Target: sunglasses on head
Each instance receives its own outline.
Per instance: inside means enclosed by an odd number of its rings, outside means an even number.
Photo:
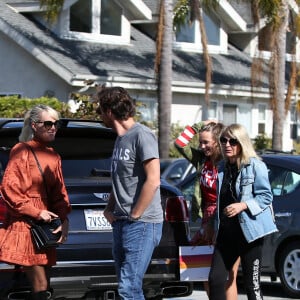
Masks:
[[[222,145],[226,145],[228,141],[229,142],[230,146],[235,146],[239,144],[238,140],[233,138],[228,139],[224,137],[220,137],[220,142]]]
[[[59,122],[58,120],[54,122],[50,121],[39,121],[34,123],[39,123],[43,124],[44,127],[48,130],[52,128],[53,125],[56,129],[57,128],[59,127]]]

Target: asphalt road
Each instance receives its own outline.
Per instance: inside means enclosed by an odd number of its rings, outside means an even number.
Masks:
[[[263,277],[261,281],[264,298],[264,300],[291,300],[294,298],[289,298],[284,292],[280,283],[279,280],[276,282],[271,282],[268,277]],[[168,298],[168,300],[172,299],[173,300],[208,300],[208,298],[205,291],[204,291],[201,283],[197,284],[196,285],[193,294],[190,296],[182,298]],[[238,294],[238,300],[247,300],[247,296],[245,294],[241,283],[238,286],[239,291]]]
[[[295,300],[289,297],[285,294],[279,281],[275,282],[271,282],[268,277],[262,277],[262,287],[264,298],[264,300]],[[194,287],[194,291],[191,296],[176,298],[165,298],[165,300],[208,300],[208,298],[205,291],[204,291],[202,283],[196,283]],[[63,289],[60,294],[58,290],[55,298],[56,300],[69,299],[79,299],[94,300],[103,299],[102,296],[100,297],[92,293],[83,298],[79,296],[76,290],[77,284],[74,282],[72,286],[73,297],[69,294],[67,298],[59,298],[64,295]],[[243,289],[242,283],[238,283],[238,300],[248,300]],[[113,299],[115,298],[107,296],[107,299]],[[116,299],[120,299],[117,296]]]

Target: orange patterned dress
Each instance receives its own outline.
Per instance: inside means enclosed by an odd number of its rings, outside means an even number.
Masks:
[[[19,143],[14,146],[10,153],[10,159],[4,174],[1,189],[1,193],[7,208],[7,214],[3,228],[0,229],[0,261],[12,264],[16,264],[25,266],[40,265],[46,265],[50,266],[56,264],[56,248],[51,248],[40,251],[36,250],[31,238],[30,227],[24,218],[29,217],[37,220],[41,210],[46,209],[55,213],[64,221],[71,209],[61,170],[61,157],[52,149],[34,140],[27,142],[34,150],[43,170],[48,192],[48,197],[47,195],[42,176],[38,168],[37,164],[31,151],[25,143]]]

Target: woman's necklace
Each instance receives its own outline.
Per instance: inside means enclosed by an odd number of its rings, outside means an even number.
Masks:
[[[234,188],[235,188],[235,183],[237,175],[237,166],[235,165],[228,164],[228,168],[229,182],[229,189],[232,197],[235,203],[236,202],[237,202],[236,192]]]

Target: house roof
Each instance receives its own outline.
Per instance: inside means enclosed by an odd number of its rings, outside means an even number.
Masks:
[[[127,0],[122,2],[123,7],[126,7],[132,20],[137,19],[142,20],[140,19],[149,20],[152,18],[152,13],[150,8],[141,0]],[[44,10],[46,9],[40,5],[40,1],[38,0],[6,0],[8,1],[4,1],[9,4],[15,8],[20,12],[34,12]],[[63,6],[64,10],[65,9],[69,7],[77,1],[78,0],[65,0]]]
[[[113,45],[73,40],[65,40],[61,39],[29,17],[25,16],[10,8],[7,4],[0,1],[0,31],[4,33],[59,76],[71,85],[76,86],[84,85],[83,81],[87,79],[94,79],[101,82],[110,81],[118,82],[123,80],[133,83],[149,84],[155,86],[154,62],[155,54],[155,41],[138,30],[132,24],[131,29],[131,45]],[[251,68],[251,58],[232,46],[229,46],[228,54],[211,55],[213,63],[213,84],[223,85],[250,86]],[[205,83],[205,68],[201,53],[190,53],[173,50],[173,80],[183,86],[187,83],[201,84]],[[15,3],[19,0],[11,0],[6,2]]]

